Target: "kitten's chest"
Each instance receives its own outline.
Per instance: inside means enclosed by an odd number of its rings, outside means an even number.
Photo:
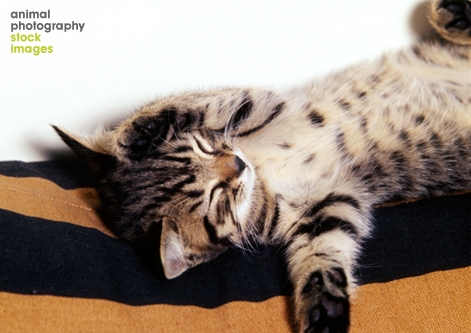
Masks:
[[[279,195],[293,202],[306,199],[323,188],[335,186],[345,167],[346,161],[342,161],[342,157],[336,147],[336,137],[334,132],[319,131],[303,127],[303,124],[292,122],[288,126],[240,140],[238,146],[256,170],[257,175],[264,183],[266,188],[272,196]]]

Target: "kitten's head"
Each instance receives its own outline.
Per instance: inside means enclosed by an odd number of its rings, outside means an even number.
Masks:
[[[245,237],[240,233],[254,216],[254,202],[259,192],[254,169],[239,150],[224,140],[223,136],[209,131],[196,130],[189,133],[181,133],[170,141],[163,142],[150,153],[139,161],[121,160],[107,152],[102,137],[97,140],[86,141],[68,134],[55,127],[59,135],[85,162],[98,181],[98,189],[102,203],[105,222],[124,240],[133,241],[144,235],[154,223],[162,223],[160,254],[166,278],[174,278],[190,268],[212,259],[232,245],[241,245]]]

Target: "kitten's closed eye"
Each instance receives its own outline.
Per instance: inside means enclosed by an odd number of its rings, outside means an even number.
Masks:
[[[219,151],[215,151],[213,147],[211,147],[208,143],[204,141],[199,138],[195,137],[195,141],[200,152],[210,155],[221,153]]]

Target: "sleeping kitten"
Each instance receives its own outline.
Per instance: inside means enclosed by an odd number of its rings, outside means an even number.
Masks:
[[[245,248],[256,242],[283,246],[294,291],[295,317],[299,332],[347,332],[349,327],[349,299],[355,287],[353,272],[362,241],[369,235],[372,222],[370,211],[374,205],[393,200],[439,195],[471,188],[471,24],[471,1],[451,1],[435,0],[431,5],[431,22],[443,39],[420,43],[406,50],[384,56],[376,62],[357,65],[300,88],[278,92],[253,88],[229,88],[167,96],[145,106],[114,129],[91,138],[74,137],[55,127],[59,135],[86,163],[99,182],[98,189],[104,209],[104,219],[123,240],[132,241],[141,237],[156,223],[162,224],[161,258],[166,278],[175,278],[190,268],[212,259],[231,246]]]

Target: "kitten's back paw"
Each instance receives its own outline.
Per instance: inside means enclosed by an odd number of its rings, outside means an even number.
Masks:
[[[441,36],[448,40],[458,44],[471,45],[471,1],[467,0],[435,0],[432,4],[430,19],[431,23]]]

